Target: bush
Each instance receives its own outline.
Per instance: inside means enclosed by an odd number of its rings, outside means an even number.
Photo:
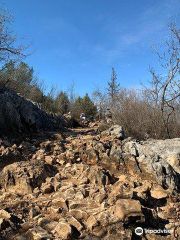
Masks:
[[[130,136],[139,139],[153,138],[158,139],[167,138],[167,136],[163,122],[160,105],[154,103],[153,100],[150,101],[145,90],[139,91],[131,90],[127,90],[123,89],[120,93],[116,102],[116,106],[113,110],[113,118],[114,122],[124,127],[125,132],[126,136]],[[170,125],[169,125],[172,137],[180,137],[180,124],[179,120],[180,118],[179,111],[176,111],[176,115],[172,116],[170,120]]]

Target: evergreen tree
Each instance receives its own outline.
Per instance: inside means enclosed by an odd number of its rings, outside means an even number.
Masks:
[[[70,108],[70,103],[66,92],[61,91],[58,95],[57,94],[56,100],[58,111],[61,115],[68,113],[68,112]]]
[[[112,66],[112,72],[111,79],[112,80],[108,81],[108,85],[107,92],[109,96],[111,105],[111,107],[114,107],[116,99],[117,96],[120,90],[120,84],[117,83],[117,76],[114,68]]]
[[[74,118],[79,119],[80,115],[83,111],[83,99],[79,96],[75,101],[72,114]]]
[[[74,114],[72,115],[76,118],[80,118],[79,117],[81,113],[85,113],[86,118],[90,117],[91,116],[95,116],[97,112],[97,108],[96,107],[92,101],[87,93],[86,94],[82,99],[80,96],[76,99],[74,108],[75,110]]]
[[[7,65],[7,67],[4,67],[2,71],[0,73],[0,77],[3,87],[3,85],[21,94],[25,97],[29,97],[31,89],[36,86],[37,88],[37,80],[35,76],[34,77],[34,72],[33,68],[28,66],[28,64],[21,62],[17,65],[14,62],[10,61]]]
[[[83,106],[83,110],[85,114],[86,117],[95,116],[97,112],[97,108],[96,107],[92,101],[87,93],[86,94],[84,97],[82,102]]]

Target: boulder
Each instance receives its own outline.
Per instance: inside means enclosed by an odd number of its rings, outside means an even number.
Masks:
[[[132,141],[125,142],[123,148],[123,154],[127,159],[127,166],[130,161],[135,163],[139,170],[138,174],[142,177],[146,179],[156,180],[164,189],[169,189],[169,190],[178,192],[180,188],[180,139],[169,139],[165,140],[149,140],[144,142]],[[134,164],[130,164],[131,168]],[[132,156],[133,158],[129,157]]]
[[[36,104],[29,100],[27,100],[12,90],[5,88],[1,89],[0,90],[0,135],[15,135],[18,133],[41,130],[52,130],[58,126],[58,127],[62,127],[65,123],[62,117],[58,117],[54,118],[53,116],[48,114],[37,106]]]
[[[125,136],[124,131],[122,126],[116,125],[112,126],[111,128],[109,128],[108,132],[110,136],[114,136],[112,137],[122,140],[126,137]]]
[[[5,189],[6,191],[19,193],[22,194],[28,193],[32,193],[33,191],[36,187],[40,187],[43,182],[45,182],[47,177],[52,176],[56,174],[56,168],[50,165],[44,163],[43,161],[32,160],[30,161],[24,161],[11,164],[5,167],[0,173],[0,187]]]

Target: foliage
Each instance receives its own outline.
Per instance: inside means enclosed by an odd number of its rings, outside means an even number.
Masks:
[[[83,112],[87,118],[91,116],[95,117],[95,116],[97,113],[97,109],[93,102],[92,101],[87,93],[86,94],[82,99],[80,96],[76,99],[75,104],[75,111],[73,115],[76,117],[74,118],[79,118],[80,114]]]
[[[108,86],[107,90],[106,88],[107,92],[107,93],[110,99],[110,103],[113,108],[116,102],[117,96],[120,90],[120,85],[121,84],[117,83],[117,76],[114,68],[112,66],[112,71],[111,80],[107,82]]]
[[[58,113],[62,115],[68,113],[70,109],[70,102],[68,98],[68,96],[66,92],[61,91],[57,96],[55,100],[55,103],[58,110]]]

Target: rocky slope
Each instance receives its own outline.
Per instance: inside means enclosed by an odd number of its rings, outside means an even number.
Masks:
[[[42,110],[38,103],[34,103],[30,101],[25,99],[21,96],[15,92],[6,88],[2,88],[4,89],[0,89],[0,136],[10,136],[19,135],[24,133],[31,132],[46,130],[50,131],[56,129],[60,129],[64,126],[68,125],[65,118],[49,114]]]
[[[146,239],[180,239],[180,205],[179,201],[180,161],[180,139],[166,140],[150,140],[142,143],[129,138],[125,140],[122,127],[115,126],[106,131],[100,133],[94,124],[89,128],[79,128],[59,133],[50,132],[42,134],[30,134],[25,139],[9,141],[5,140],[0,140],[0,239],[7,240],[21,240],[66,239],[70,240],[77,239],[93,240]],[[167,233],[150,233],[144,232],[141,236],[134,233],[137,227],[151,230],[166,229]]]

